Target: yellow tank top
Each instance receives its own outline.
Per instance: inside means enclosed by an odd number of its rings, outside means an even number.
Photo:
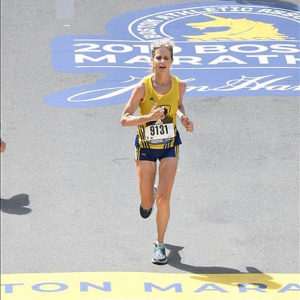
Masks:
[[[138,126],[137,131],[136,145],[142,148],[159,149],[166,149],[181,144],[180,138],[176,126],[176,112],[178,108],[179,92],[179,82],[178,77],[172,76],[172,84],[168,93],[164,95],[158,94],[153,87],[152,82],[152,74],[143,79],[146,90],[145,95],[139,106],[139,111],[140,115],[145,115],[150,113],[156,102],[159,107],[163,107],[165,110],[165,118],[161,120],[146,123]]]

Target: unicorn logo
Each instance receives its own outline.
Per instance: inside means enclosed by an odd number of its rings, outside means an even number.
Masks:
[[[231,40],[229,41],[238,40],[284,40],[288,38],[286,35],[279,33],[277,28],[275,28],[273,24],[266,23],[258,21],[249,20],[245,18],[242,19],[224,18],[211,15],[205,15],[213,19],[212,21],[203,22],[195,23],[187,23],[186,25],[190,26],[196,29],[203,30],[207,28],[216,27],[228,27],[228,30],[213,32],[207,32],[201,35],[189,36],[184,36],[190,41],[224,41]]]

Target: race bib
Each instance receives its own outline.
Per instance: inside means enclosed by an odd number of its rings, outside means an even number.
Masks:
[[[175,136],[174,127],[172,123],[167,123],[169,124],[155,124],[146,126],[145,131],[145,136],[147,141],[152,142],[150,141],[160,140],[164,140],[173,138]]]

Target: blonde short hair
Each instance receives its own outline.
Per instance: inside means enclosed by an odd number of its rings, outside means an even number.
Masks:
[[[154,58],[155,54],[155,52],[157,49],[165,47],[165,48],[169,49],[171,58],[173,61],[173,50],[175,46],[174,42],[172,40],[168,39],[160,39],[152,42],[151,46],[152,58]]]

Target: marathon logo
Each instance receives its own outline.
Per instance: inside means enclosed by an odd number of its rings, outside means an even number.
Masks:
[[[227,67],[238,67],[240,68],[272,66],[273,68],[288,67],[299,67],[300,58],[298,54],[300,51],[296,43],[279,42],[281,43],[265,42],[264,45],[255,43],[242,43],[206,44],[177,42],[174,51],[173,69],[214,69],[217,67],[229,68]],[[151,51],[149,45],[144,43],[130,42],[124,43],[117,41],[111,42],[99,41],[79,40],[75,39],[73,45],[74,49],[71,57],[65,57],[66,60],[74,61],[74,68],[138,68],[149,69],[151,60]]]
[[[197,97],[236,96],[266,96],[271,95],[298,96],[300,87],[299,77],[300,57],[299,42],[300,38],[299,31],[300,14],[298,10],[264,5],[241,5],[226,1],[226,5],[222,2],[183,4],[148,9],[127,14],[114,19],[108,23],[108,36],[65,36],[54,38],[51,43],[53,68],[58,72],[81,73],[105,73],[106,77],[86,87],[77,87],[45,97],[44,102],[51,105],[69,107],[83,107],[108,105],[126,102],[134,86],[140,79],[149,74],[151,59],[150,45],[153,40],[164,38],[172,39],[175,43],[172,73],[188,83],[186,96]]]
[[[293,12],[283,9],[276,9],[253,7],[247,5],[243,6],[234,5],[232,6],[218,5],[220,6],[197,7],[190,9],[176,9],[169,12],[159,13],[139,19],[131,23],[128,30],[138,39],[143,40],[148,40],[157,39],[165,37],[164,31],[162,28],[166,22],[173,22],[177,19],[188,18],[192,16],[198,16],[201,20],[201,16],[210,18],[211,20],[207,22],[200,22],[192,24],[186,24],[201,30],[211,27],[229,27],[229,30],[224,30],[203,35],[192,37],[190,40],[221,40],[234,40],[269,39],[280,40],[287,38],[284,34],[279,34],[277,29],[273,24],[255,20],[255,14],[288,18],[297,22],[300,22],[300,16],[299,12]],[[229,17],[221,17],[213,14],[227,15],[226,14],[234,13],[247,14],[247,18]],[[248,16],[253,14],[253,18],[248,18]],[[236,31],[234,35],[230,34],[234,31]]]

